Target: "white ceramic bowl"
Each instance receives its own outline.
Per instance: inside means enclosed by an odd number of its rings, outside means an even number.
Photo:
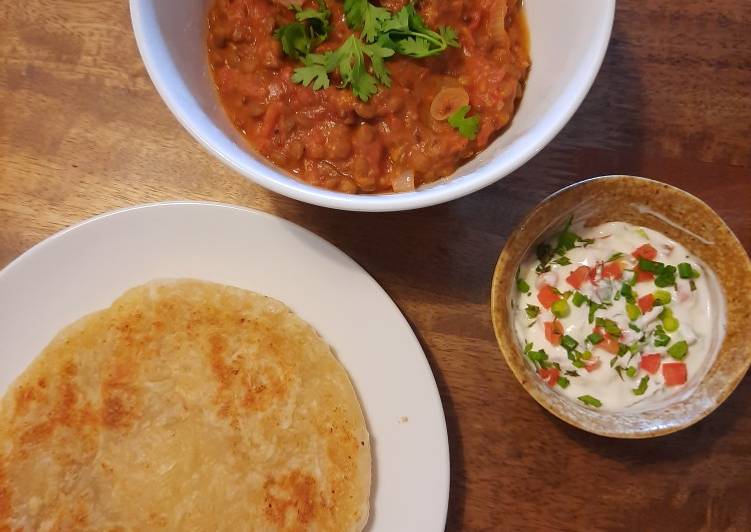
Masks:
[[[208,67],[205,39],[207,10],[213,0],[130,0],[132,22],[139,49],[148,72],[159,93],[182,125],[215,156],[254,182],[283,195],[317,205],[355,211],[392,211],[419,208],[444,202],[466,195],[490,184],[514,171],[542,149],[564,126],[576,110],[588,91],[598,71],[608,45],[614,16],[615,0],[526,0],[526,7],[531,39],[532,65],[522,102],[511,126],[477,157],[458,169],[452,177],[409,193],[366,195],[351,195],[317,188],[288,176],[262,157],[253,153],[246,142],[226,117],[219,103]]]

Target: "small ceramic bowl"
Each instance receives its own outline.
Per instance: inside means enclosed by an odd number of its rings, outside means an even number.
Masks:
[[[677,188],[644,178],[628,176],[605,176],[584,181],[566,188],[549,197],[530,212],[507,242],[500,255],[493,278],[491,301],[493,323],[499,346],[510,368],[523,387],[547,410],[568,423],[592,433],[619,438],[646,438],[672,433],[698,422],[719,406],[740,382],[751,364],[751,344],[748,331],[748,310],[751,306],[751,261],[739,241],[719,216],[701,200]],[[550,236],[572,213],[588,227],[614,221],[621,221],[654,229],[680,243],[713,270],[722,289],[726,308],[726,333],[714,362],[707,373],[687,398],[679,398],[660,409],[631,412],[597,411],[575,403],[544,384],[524,358],[512,325],[511,305],[517,268],[538,243]]]

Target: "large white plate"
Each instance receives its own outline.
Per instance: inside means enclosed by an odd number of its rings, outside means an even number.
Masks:
[[[206,203],[178,202],[136,207],[99,216],[57,234],[29,250],[0,272],[0,390],[4,391],[63,326],[92,311],[106,307],[126,289],[156,278],[191,277],[233,285],[272,296],[286,303],[324,336],[348,371],[362,403],[372,440],[374,462],[369,531],[440,531],[445,527],[449,488],[449,456],[446,428],[440,398],[429,366],[420,345],[402,314],[381,287],[356,263],[332,245],[308,231],[271,215],[236,207]]]

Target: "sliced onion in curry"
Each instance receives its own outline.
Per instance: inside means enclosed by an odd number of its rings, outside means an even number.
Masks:
[[[392,187],[394,192],[411,192],[415,191],[414,172],[406,172],[393,179],[392,183]]]
[[[436,120],[446,120],[459,109],[469,103],[469,96],[466,90],[460,87],[451,87],[440,90],[434,98],[431,104],[430,111],[431,116]]]

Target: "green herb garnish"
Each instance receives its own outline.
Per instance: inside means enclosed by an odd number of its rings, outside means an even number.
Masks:
[[[570,308],[568,302],[564,299],[559,299],[553,303],[551,307],[551,311],[555,316],[559,318],[563,318],[567,317],[570,313]]]
[[[349,87],[360,100],[366,101],[377,92],[378,82],[388,87],[392,81],[384,60],[398,53],[416,58],[421,58],[439,54],[447,48],[459,46],[454,29],[441,27],[438,32],[428,29],[412,3],[394,14],[365,0],[345,0],[344,7],[346,21],[351,28],[360,31],[360,35],[351,35],[335,50],[319,54],[313,53],[313,49],[327,39],[330,28],[330,12],[323,0],[317,0],[318,9],[304,9],[294,6],[296,22],[278,28],[274,35],[279,39],[286,54],[301,61],[304,65],[295,69],[291,81],[319,90],[331,86],[330,75],[337,70],[341,81],[340,88]],[[472,124],[480,120],[476,117],[468,118],[459,132],[476,135],[476,127],[473,134]]]
[[[665,332],[662,326],[658,325],[655,329],[654,334],[654,338],[653,342],[656,347],[662,347],[667,346],[670,342],[670,338]]]
[[[660,274],[664,270],[665,266],[663,263],[650,260],[642,258],[639,258],[638,261],[639,268],[641,271],[650,272],[656,274]]]
[[[566,266],[571,264],[571,262],[569,258],[565,256],[563,256],[553,261],[555,263],[562,266]]]
[[[561,340],[561,346],[565,348],[567,350],[573,350],[578,346],[578,342],[572,337],[568,335],[564,335],[562,339]]]
[[[528,304],[525,310],[527,315],[529,319],[534,319],[538,316],[540,312],[540,308],[539,307],[534,305]]]
[[[590,395],[583,395],[578,397],[578,401],[579,400],[585,404],[594,407],[598,408],[602,406],[602,402],[596,398]]]
[[[679,341],[669,347],[667,351],[669,355],[673,358],[677,360],[682,360],[686,355],[688,351],[688,345],[686,341]]]
[[[604,338],[601,334],[597,333],[590,333],[586,338],[586,339],[590,344],[594,345],[598,344],[604,340]]]
[[[626,369],[627,376],[632,378],[636,375],[637,371],[636,367],[630,366]]]
[[[675,266],[667,265],[657,276],[654,281],[655,285],[662,288],[675,285],[675,278],[676,270]]]
[[[274,36],[280,40],[284,53],[294,58],[302,59],[310,53],[314,47],[326,40],[330,29],[330,12],[323,0],[318,0],[318,9],[302,9],[294,5],[290,6],[295,12],[295,22],[282,26],[274,32]]]
[[[557,384],[562,388],[564,389],[568,387],[570,383],[569,379],[568,379],[564,377],[559,377],[557,380]]]
[[[644,376],[640,381],[638,387],[631,390],[636,396],[643,395],[646,391],[648,386],[649,378],[648,376]]]
[[[479,117],[475,116],[469,117],[466,116],[470,109],[470,105],[465,105],[452,114],[448,119],[448,123],[453,127],[464,137],[470,140],[474,140],[476,138],[479,127]]]
[[[688,263],[679,263],[677,270],[680,278],[685,279],[691,279],[699,277],[700,275],[698,271],[694,270],[692,266]]]
[[[620,258],[624,256],[625,255],[621,252],[616,252],[607,259],[606,262],[611,262]]]
[[[516,281],[516,285],[519,292],[526,293],[524,294],[529,293],[530,289],[530,287],[528,283],[522,278],[518,278]]]
[[[622,333],[617,323],[610,319],[602,318],[597,318],[595,322],[597,326],[602,327],[606,332],[612,336],[616,337],[620,337]]]
[[[573,294],[572,303],[572,304],[578,308],[580,307],[589,299],[578,291]]]
[[[637,319],[641,315],[641,311],[638,306],[637,306],[632,303],[626,303],[626,310],[629,320],[633,321]]]

